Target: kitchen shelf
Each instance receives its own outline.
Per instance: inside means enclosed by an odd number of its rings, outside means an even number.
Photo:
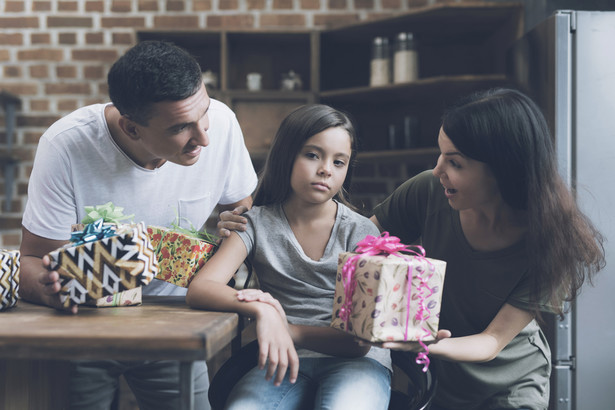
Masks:
[[[358,159],[362,162],[391,161],[423,162],[436,161],[440,153],[439,149],[431,147],[429,148],[420,148],[414,149],[394,150],[378,151],[360,152],[358,155]]]
[[[368,104],[388,103],[413,100],[418,101],[427,101],[440,100],[442,95],[450,94],[453,89],[455,93],[468,93],[474,90],[504,85],[509,82],[505,74],[486,74],[482,75],[463,75],[441,76],[426,78],[422,78],[412,82],[374,87],[366,86],[324,91],[320,93],[321,100],[331,103],[350,101],[357,104],[361,103]]]
[[[507,49],[523,34],[523,4],[508,2],[457,2],[416,8],[396,16],[322,30],[252,30],[140,31],[136,34],[139,40],[155,39],[172,41],[195,55],[203,70],[211,70],[219,76],[219,86],[210,91],[211,95],[229,105],[235,112],[242,128],[247,146],[255,162],[262,162],[281,121],[290,111],[303,104],[321,102],[347,112],[355,122],[361,152],[361,161],[389,160],[422,162],[437,157],[437,136],[443,109],[455,100],[476,90],[511,85],[507,75]],[[419,78],[414,82],[376,87],[368,87],[371,55],[370,47],[374,37],[385,36],[392,41],[399,32],[412,32],[417,40]],[[303,85],[300,91],[280,91],[281,76],[291,70],[300,75]],[[246,90],[246,74],[258,71],[262,76],[262,91]],[[411,144],[400,144],[401,135],[407,130],[408,116],[419,122],[413,131]],[[389,151],[390,146],[414,148]],[[396,138],[395,146],[389,141]]]

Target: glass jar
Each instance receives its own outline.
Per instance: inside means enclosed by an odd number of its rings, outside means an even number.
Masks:
[[[393,83],[402,83],[414,81],[418,79],[418,54],[416,48],[416,42],[413,33],[402,32],[396,36],[393,70]]]
[[[390,70],[389,45],[388,38],[384,37],[375,37],[372,43],[372,56],[370,70],[370,86],[378,86],[385,85],[390,83]]]

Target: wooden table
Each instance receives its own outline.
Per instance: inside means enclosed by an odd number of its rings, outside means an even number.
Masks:
[[[193,409],[193,391],[192,366],[194,360],[208,360],[230,345],[235,349],[241,347],[239,319],[238,314],[195,310],[187,306],[183,297],[144,296],[142,306],[100,308],[80,306],[78,315],[68,314],[46,307],[19,300],[16,307],[0,313],[0,409],[40,408],[41,403],[35,404],[25,401],[23,387],[10,382],[16,378],[16,368],[33,376],[42,371],[52,371],[53,366],[41,366],[40,362],[66,361],[73,359],[160,360],[179,360],[182,409]],[[28,386],[29,397],[41,388],[54,389],[53,376],[47,386]],[[53,392],[47,392],[47,398],[41,398],[43,402],[54,399]],[[35,379],[31,384],[37,384]]]

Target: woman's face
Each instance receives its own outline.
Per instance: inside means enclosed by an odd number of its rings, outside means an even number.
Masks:
[[[440,181],[445,191],[446,196],[451,207],[456,210],[477,209],[493,206],[501,202],[501,195],[495,178],[489,166],[485,163],[471,159],[459,151],[441,128],[438,137],[438,143],[440,150],[438,161],[433,173]]]

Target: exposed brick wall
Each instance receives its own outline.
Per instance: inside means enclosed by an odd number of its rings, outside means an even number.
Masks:
[[[0,222],[0,248],[18,248],[21,239],[20,222],[26,201],[27,185],[38,140],[47,127],[60,117],[83,105],[107,101],[106,74],[112,63],[136,41],[136,29],[157,29],[254,28],[258,29],[306,27],[316,29],[347,24],[399,13],[414,7],[461,0],[75,0],[0,0],[0,89],[18,96],[22,102],[17,114],[17,127],[13,146],[19,157],[10,212],[5,212],[4,170],[0,169],[0,204],[2,211]],[[369,177],[355,178],[356,184],[373,177],[373,183],[364,185],[387,193],[407,175],[405,168],[401,163],[399,175],[392,179],[390,173],[364,173]],[[0,109],[0,151],[6,148],[5,113]]]

